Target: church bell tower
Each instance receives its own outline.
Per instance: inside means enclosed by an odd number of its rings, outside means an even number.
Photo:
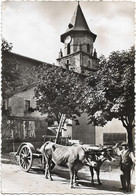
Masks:
[[[77,7],[65,33],[61,35],[61,42],[64,43],[64,49],[59,51],[58,65],[64,68],[64,69],[68,69],[73,71],[87,76],[88,74],[98,70],[98,62],[96,50],[94,50],[93,45],[94,42],[96,38],[96,35],[90,31],[80,6],[78,2]],[[72,140],[80,140],[82,143],[87,144],[95,144],[95,128],[93,124],[88,124],[88,117],[86,113],[83,113],[79,118],[78,116],[79,125],[76,125],[74,121],[72,121],[69,126],[69,124],[68,123],[66,129],[63,133],[63,137],[67,136],[71,137]]]
[[[60,50],[59,54],[59,58],[57,59],[58,65],[66,69],[72,70],[75,72],[87,75],[89,71],[96,71],[97,69],[98,62],[96,50],[94,50],[93,45],[94,42],[96,38],[96,35],[90,31],[80,6],[79,1],[77,7],[65,33],[61,35],[61,42],[64,43],[64,51]]]

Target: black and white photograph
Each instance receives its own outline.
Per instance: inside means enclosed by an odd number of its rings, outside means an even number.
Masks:
[[[82,1],[84,0],[76,1],[6,1],[1,1],[1,141],[1,166],[0,170],[1,180],[1,194],[102,194],[116,194],[120,195],[129,194],[135,194],[135,183],[136,179],[135,170],[136,159],[135,154],[135,61],[135,1]]]

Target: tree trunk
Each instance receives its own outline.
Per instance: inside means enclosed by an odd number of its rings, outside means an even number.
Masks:
[[[127,131],[128,135],[128,141],[129,147],[131,151],[134,151],[134,137],[132,136],[134,136],[133,132],[134,128],[134,124],[133,120],[132,120],[128,122],[126,121],[128,120],[124,120],[122,116],[121,120],[123,125]]]
[[[133,141],[134,143],[133,134],[132,135],[133,128],[132,127],[127,127],[128,138],[128,142],[130,150],[133,151],[134,151],[134,144]]]

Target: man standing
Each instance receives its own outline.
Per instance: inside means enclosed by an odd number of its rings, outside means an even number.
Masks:
[[[133,151],[132,153],[129,149],[129,145],[126,143],[122,143],[121,146],[121,150],[118,148],[116,148],[115,152],[121,157],[120,164],[120,168],[122,172],[122,175],[121,173],[120,177],[122,188],[120,190],[131,191],[131,170],[134,163],[134,156]]]

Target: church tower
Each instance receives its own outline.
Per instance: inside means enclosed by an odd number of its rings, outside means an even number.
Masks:
[[[98,70],[98,62],[96,50],[94,50],[93,45],[94,42],[96,38],[96,35],[90,31],[80,6],[79,2],[72,18],[70,23],[68,24],[68,28],[65,33],[61,35],[61,42],[64,43],[64,51],[60,50],[59,54],[59,58],[57,59],[59,66],[63,67],[64,69],[68,69],[73,71],[87,76],[89,72],[93,72]],[[67,122],[66,127],[64,132],[62,132],[62,136],[67,136],[71,137],[72,140],[80,140],[82,143],[87,144],[95,144],[95,128],[93,124],[88,124],[88,117],[86,113],[83,113],[79,118],[78,116],[79,125],[76,125],[74,121],[73,120],[70,124],[68,123]]]
[[[57,60],[60,67],[66,68],[75,72],[76,72],[87,75],[89,71],[96,71],[98,62],[96,50],[94,50],[93,45],[94,42],[96,38],[96,35],[90,31],[80,6],[79,1],[77,7],[65,33],[61,35],[61,42],[64,43],[64,51],[60,50],[59,54],[59,58]]]

